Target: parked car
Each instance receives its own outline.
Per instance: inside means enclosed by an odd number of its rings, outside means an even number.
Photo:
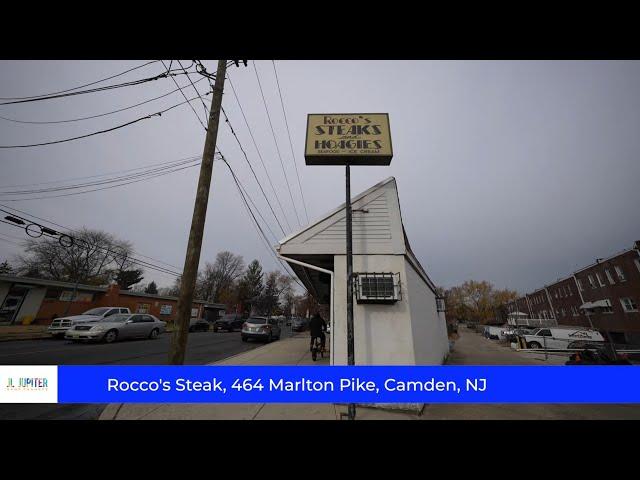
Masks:
[[[111,343],[117,340],[129,338],[148,338],[153,339],[157,338],[159,334],[164,332],[166,327],[166,322],[161,321],[152,315],[146,314],[117,314],[94,322],[76,324],[65,333],[65,339],[73,341],[104,341],[107,343]]]
[[[243,324],[244,320],[241,314],[227,314],[222,317],[214,322],[213,329],[214,332],[218,332],[220,330],[225,330],[229,332],[232,332],[237,329],[241,329]]]
[[[604,342],[603,336],[597,331],[593,330],[569,328],[538,328],[532,332],[522,335],[528,348],[534,349],[544,347],[548,349],[567,349],[569,344],[578,340],[594,342]]]
[[[48,329],[48,333],[55,337],[63,337],[67,331],[74,325],[82,323],[96,322],[116,314],[127,314],[131,313],[129,308],[115,307],[97,307],[89,310],[80,315],[67,316],[54,319]]]
[[[292,331],[297,331],[295,332],[303,331],[306,329],[307,325],[306,319],[297,317],[292,319],[291,326]]]
[[[192,318],[191,320],[190,318],[189,332],[208,331],[209,331],[210,325],[206,320],[202,319],[200,319]]]
[[[281,334],[281,328],[278,324],[278,320],[264,317],[250,317],[243,323],[241,332],[242,340],[246,342],[250,339],[260,339],[269,342],[275,339],[279,341]]]
[[[619,355],[616,359],[613,354],[604,347],[604,345],[591,344],[591,346],[596,348],[588,348],[579,352],[572,354],[567,362],[565,362],[565,365],[633,365],[625,355]]]

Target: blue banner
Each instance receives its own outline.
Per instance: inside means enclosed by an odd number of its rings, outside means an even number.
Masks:
[[[362,366],[358,367],[336,366],[58,366],[58,402],[63,403],[640,403],[640,369],[630,366]]]

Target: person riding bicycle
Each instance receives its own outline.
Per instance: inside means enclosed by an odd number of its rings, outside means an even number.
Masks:
[[[316,313],[311,319],[309,324],[311,340],[310,343],[310,350],[312,352],[315,338],[320,338],[321,348],[323,351],[325,347],[325,340],[326,338],[324,333],[327,327],[326,323],[319,313]]]

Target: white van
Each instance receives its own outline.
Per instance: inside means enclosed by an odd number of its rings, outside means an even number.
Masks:
[[[599,332],[594,330],[567,328],[540,328],[533,331],[529,334],[522,335],[528,348],[535,349],[539,348],[556,349],[567,349],[569,344],[574,341],[605,342],[604,338]]]

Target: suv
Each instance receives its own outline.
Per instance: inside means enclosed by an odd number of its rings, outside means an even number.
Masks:
[[[307,324],[306,319],[297,317],[298,318],[293,318],[291,324],[291,330],[294,331],[298,332],[303,331],[306,329]]]
[[[80,323],[90,323],[95,322],[116,314],[131,314],[129,308],[115,307],[97,307],[89,310],[80,315],[68,316],[54,319],[47,330],[53,337],[64,337],[65,333],[73,326]]]
[[[243,324],[243,319],[241,314],[226,314],[221,318],[215,321],[213,325],[213,331],[217,332],[220,330],[225,330],[229,332],[232,332],[237,329],[241,329]]]
[[[261,339],[269,342],[274,339],[279,340],[281,335],[281,328],[277,319],[262,317],[251,317],[246,320],[242,326],[242,341],[246,342],[249,339]]]

